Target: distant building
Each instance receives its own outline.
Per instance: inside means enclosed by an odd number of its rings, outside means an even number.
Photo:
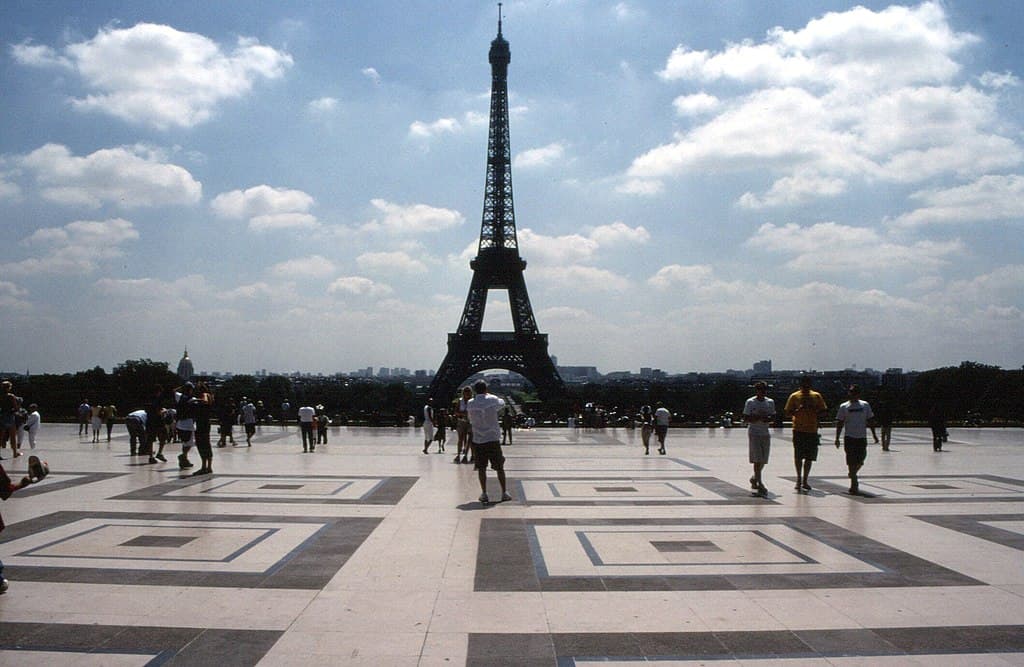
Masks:
[[[763,360],[753,363],[753,373],[757,375],[770,375],[772,372],[772,361],[770,360]]]
[[[177,366],[177,376],[183,381],[188,381],[195,375],[193,363],[188,355],[187,348],[185,348],[183,356]]]

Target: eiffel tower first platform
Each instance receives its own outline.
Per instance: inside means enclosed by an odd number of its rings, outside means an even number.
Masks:
[[[547,334],[539,333],[523,277],[526,263],[519,255],[514,212],[510,157],[507,73],[510,57],[509,43],[502,37],[500,13],[497,37],[491,42],[489,57],[492,73],[492,83],[485,192],[481,230],[477,256],[470,264],[474,274],[457,332],[448,335],[448,351],[429,389],[429,395],[444,404],[453,398],[460,383],[475,373],[492,368],[501,368],[521,374],[535,386],[541,398],[545,400],[563,395],[564,385],[548,352]],[[482,332],[482,327],[488,292],[492,289],[507,290],[514,328],[513,332]]]

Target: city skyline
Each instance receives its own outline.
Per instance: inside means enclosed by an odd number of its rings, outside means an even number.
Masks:
[[[771,357],[778,368],[935,368],[970,361],[1018,369],[1024,359],[1024,248],[1019,241],[1024,190],[1020,53],[1013,45],[1024,24],[1015,3],[921,2],[707,3],[505,2],[503,33],[509,43],[512,170],[520,248],[537,322],[562,366],[702,372]],[[369,365],[437,369],[463,306],[480,230],[490,77],[486,51],[497,29],[497,6],[484,3],[154,3],[45,3],[14,1],[0,5],[0,124],[0,213],[7,241],[0,267],[1,368],[63,373],[145,357],[175,363],[185,346],[203,368],[281,368],[328,374]],[[510,329],[507,303],[491,293],[485,330]]]

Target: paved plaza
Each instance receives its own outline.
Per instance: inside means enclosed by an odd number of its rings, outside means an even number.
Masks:
[[[112,442],[93,445],[72,426],[44,425],[37,452],[49,462],[53,474],[0,505],[7,527],[0,539],[10,590],[0,598],[0,665],[115,665],[630,665],[652,659],[663,665],[1024,665],[1024,430],[951,429],[947,452],[933,453],[927,429],[895,429],[891,453],[872,445],[860,481],[862,496],[848,496],[844,457],[827,430],[807,495],[794,492],[790,435],[776,430],[765,476],[768,498],[751,496],[744,429],[671,429],[667,456],[644,456],[636,430],[518,430],[506,452],[512,501],[482,508],[473,467],[454,464],[454,433],[444,454],[421,454],[421,430],[409,428],[333,428],[327,445],[303,455],[297,429],[264,425],[250,447],[215,449],[214,476],[185,477],[172,462],[153,465],[128,454],[127,434],[118,425]],[[25,456],[12,464],[8,448],[2,461],[13,479],[24,475]]]

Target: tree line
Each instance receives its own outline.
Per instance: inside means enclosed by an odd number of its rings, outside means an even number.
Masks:
[[[1007,370],[970,361],[959,365],[917,373],[907,388],[865,388],[865,398],[874,404],[883,403],[903,422],[923,422],[936,404],[950,422],[1024,425],[1024,370]],[[426,397],[426,388],[404,383],[341,378],[293,378],[278,376],[235,375],[227,379],[210,378],[216,397],[262,401],[265,413],[278,419],[282,402],[289,401],[293,411],[300,405],[323,405],[328,413],[350,423],[385,425],[403,422],[410,415],[418,416]],[[644,404],[664,403],[682,422],[710,423],[729,411],[738,415],[753,389],[742,379],[720,379],[704,384],[674,382],[670,379],[658,382],[593,383],[569,386],[566,397],[542,404],[529,392],[513,392],[516,402],[542,421],[553,416],[562,419],[591,402],[627,416]],[[46,421],[73,420],[78,405],[86,399],[95,404],[115,404],[121,416],[145,405],[156,383],[169,390],[182,382],[164,362],[142,359],[125,361],[109,373],[99,367],[72,374],[45,374],[10,378],[25,404],[38,403]],[[846,398],[844,386],[816,386],[833,410]],[[782,408],[789,389],[775,388],[768,393]]]

